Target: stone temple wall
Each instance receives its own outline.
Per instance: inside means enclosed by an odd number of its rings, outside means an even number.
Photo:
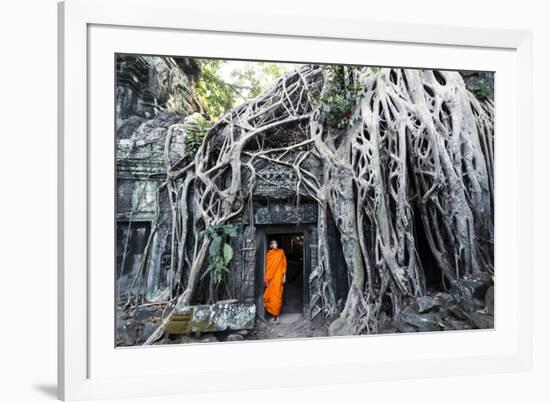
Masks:
[[[185,154],[185,135],[186,125],[193,121],[204,109],[197,97],[194,86],[200,74],[200,67],[194,59],[186,58],[155,57],[128,55],[117,55],[116,107],[116,178],[117,260],[117,285],[123,294],[139,270],[139,264],[147,238],[151,234],[158,198],[159,226],[154,236],[145,273],[145,287],[148,291],[146,298],[152,302],[166,297],[164,290],[170,281],[170,210],[166,192],[158,190],[166,174],[164,156],[165,141],[169,128],[173,129],[169,158],[172,165]],[[124,268],[122,262],[125,253]]]

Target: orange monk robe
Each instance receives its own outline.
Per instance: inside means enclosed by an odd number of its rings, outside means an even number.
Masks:
[[[264,304],[265,310],[275,317],[279,316],[281,310],[283,297],[283,279],[286,272],[287,262],[285,254],[283,249],[270,249],[267,253],[264,279],[264,283],[267,283],[264,293]]]

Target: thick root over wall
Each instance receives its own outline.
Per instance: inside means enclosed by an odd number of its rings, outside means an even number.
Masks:
[[[426,293],[425,273],[419,256],[417,232],[423,230],[441,277],[450,282],[467,274],[493,270],[493,103],[489,100],[480,100],[467,90],[459,73],[427,70],[395,69],[342,68],[343,85],[337,86],[334,71],[316,66],[306,66],[280,79],[267,93],[228,112],[210,130],[193,159],[188,157],[169,167],[165,189],[170,192],[174,227],[172,265],[177,280],[172,289],[177,305],[190,304],[207,259],[210,238],[195,235],[207,226],[227,223],[243,212],[247,204],[251,209],[257,168],[269,163],[292,169],[297,177],[296,194],[317,201],[319,208],[319,262],[309,278],[313,315],[322,314],[331,322],[330,333],[334,335],[377,333],[380,313],[384,307],[396,321],[403,305]],[[337,89],[355,88],[346,124],[340,127],[332,125],[331,112],[324,100]],[[347,267],[331,267],[326,227],[328,214],[335,218]],[[350,290],[343,309],[338,309],[331,278],[333,269],[346,269],[350,280]],[[313,160],[322,166],[322,176],[313,175],[309,169]],[[152,343],[163,333],[161,327],[146,343]],[[188,221],[192,222],[193,233],[188,233]],[[171,137],[167,136],[167,154]]]

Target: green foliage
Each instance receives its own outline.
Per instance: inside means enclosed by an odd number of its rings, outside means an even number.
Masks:
[[[215,121],[228,110],[234,107],[238,104],[261,94],[274,80],[282,75],[284,71],[277,63],[255,62],[234,62],[216,59],[198,59],[201,66],[201,77],[197,84],[197,92],[208,109],[208,113]],[[228,73],[228,68],[233,68]]]
[[[231,75],[234,81],[233,86],[235,90],[243,100],[253,98],[261,94],[265,90],[267,86],[277,78],[283,75],[284,71],[280,66],[274,63],[261,62],[249,63],[244,69],[236,69],[231,72]]]
[[[473,89],[474,94],[479,97],[483,99],[486,98],[493,99],[494,95],[493,90],[490,85],[484,82],[479,82]]]
[[[334,92],[320,99],[320,107],[327,117],[327,123],[331,126],[341,129],[345,128],[349,123],[351,117],[353,104],[355,103],[342,93]]]
[[[233,89],[220,77],[220,68],[225,61],[217,59],[201,59],[199,62],[201,66],[201,77],[197,84],[197,91],[208,109],[208,113],[212,118],[217,119],[228,110],[233,107],[235,94]]]
[[[198,149],[207,133],[210,127],[210,123],[201,115],[196,112],[193,116],[193,121],[186,124],[186,130],[187,134],[185,138],[185,142],[188,155],[194,155]]]
[[[228,224],[223,225],[210,225],[199,234],[209,236],[212,238],[209,249],[210,262],[207,268],[201,277],[201,281],[209,273],[213,281],[216,284],[220,283],[223,278],[223,274],[229,272],[228,265],[231,260],[232,260],[234,253],[233,249],[229,243],[229,238],[237,236],[237,231],[234,225]]]
[[[325,66],[324,69],[328,72],[328,76],[330,80],[330,91],[319,100],[319,106],[325,117],[325,123],[332,127],[340,129],[346,128],[350,123],[357,96],[360,90],[359,84],[355,81],[352,69],[355,67],[335,66]]]
[[[284,71],[281,67],[281,66],[275,63],[259,62],[261,63],[258,63],[264,75],[271,78],[272,79],[277,78],[283,75]]]
[[[233,81],[232,86],[236,93],[236,97],[246,98],[244,97],[253,98],[257,96],[261,93],[262,89],[261,81],[253,64],[249,64],[243,69],[236,69],[231,72],[231,77]]]

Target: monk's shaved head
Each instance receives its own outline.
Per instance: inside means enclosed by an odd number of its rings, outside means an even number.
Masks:
[[[270,243],[270,247],[274,249],[277,249],[278,247],[278,242],[275,240],[271,240]]]

